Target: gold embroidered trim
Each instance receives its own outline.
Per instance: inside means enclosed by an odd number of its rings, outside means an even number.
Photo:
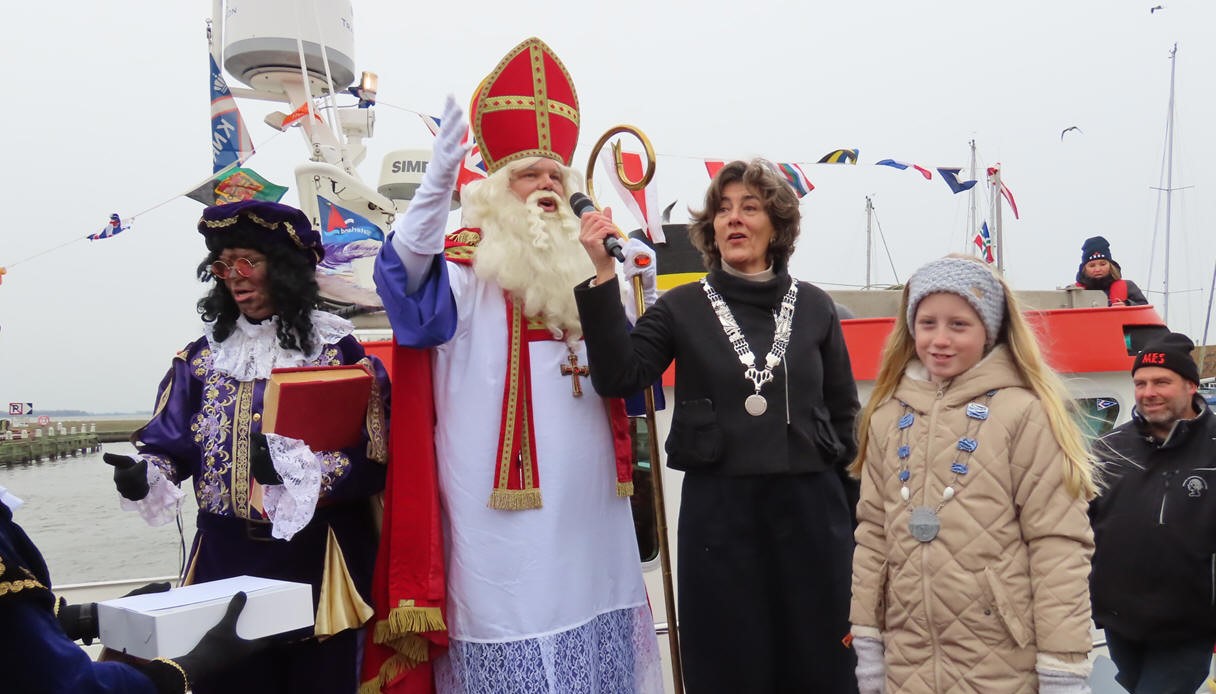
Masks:
[[[47,589],[41,583],[33,579],[22,579],[18,580],[5,582],[0,582],[0,597],[11,593],[16,593],[26,589]]]
[[[616,487],[616,492],[618,497],[630,497],[634,495],[635,491],[634,484],[632,481],[628,482],[619,482],[618,480]]]
[[[366,453],[369,459],[383,463],[387,462],[386,422],[380,385],[370,359],[365,357],[358,362],[372,377],[372,384],[365,421],[365,425],[369,437]]]
[[[159,657],[151,661],[162,663],[174,669],[182,676],[183,682],[183,692],[189,691],[189,687],[190,681],[184,669],[176,662],[167,658]]]
[[[475,246],[479,244],[481,239],[481,232],[467,228],[459,230],[448,235],[448,237],[452,242],[471,246]]]
[[[445,249],[444,254],[446,259],[458,262],[471,260],[474,256],[475,252],[475,247],[471,246],[456,246]]]
[[[522,321],[523,309],[518,300],[511,298],[514,308],[511,312],[512,319],[510,327],[507,384],[506,388],[507,396],[504,410],[502,448],[499,469],[498,487],[491,496],[490,508],[502,508],[495,505],[495,496],[501,491],[507,491],[511,469],[511,451],[516,433],[516,424],[519,408],[526,405],[520,402],[518,396],[521,375],[522,343]]]
[[[235,410],[233,420],[233,434],[232,485],[231,489],[234,512],[237,517],[247,519],[251,518],[249,505],[250,485],[250,439],[252,424],[252,407],[254,396],[254,382],[238,382]]]

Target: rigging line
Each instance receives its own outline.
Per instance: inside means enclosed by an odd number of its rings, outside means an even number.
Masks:
[[[876,210],[873,211],[875,221],[878,231],[880,240],[883,244],[883,248],[886,253],[892,272],[896,284],[900,284],[898,273],[895,268],[892,255],[883,232],[881,222],[878,218]]]
[[[57,245],[43,250],[14,262],[3,267],[12,268],[23,263],[37,258],[70,245],[78,241],[87,240],[88,235],[73,238]],[[175,194],[168,198],[141,211],[121,218],[125,221],[132,222],[139,217],[158,209],[191,192],[199,186],[195,185],[183,192]],[[212,175],[207,180],[212,180],[217,176],[242,166],[256,155],[256,152],[243,160],[239,161]],[[268,144],[284,133],[280,131],[274,133],[264,141],[263,145]]]

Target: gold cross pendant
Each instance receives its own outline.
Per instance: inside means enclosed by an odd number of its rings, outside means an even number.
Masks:
[[[560,366],[561,375],[572,377],[572,393],[574,397],[581,397],[583,393],[580,382],[580,376],[585,377],[589,376],[589,366],[580,366],[578,362],[578,355],[571,349],[567,360],[568,363]]]

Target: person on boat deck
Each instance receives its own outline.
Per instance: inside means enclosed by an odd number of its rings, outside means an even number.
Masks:
[[[429,672],[439,693],[464,694],[511,692],[662,692],[662,674],[654,625],[644,586],[628,496],[632,488],[631,454],[624,405],[597,396],[585,381],[587,358],[571,288],[592,269],[578,242],[578,222],[566,198],[578,190],[579,177],[569,166],[577,142],[579,111],[573,84],[558,57],[540,39],[530,38],[513,49],[481,84],[471,111],[472,130],[490,175],[461,189],[464,228],[445,236],[450,200],[467,150],[461,144],[468,127],[454,99],[448,98],[432,158],[417,192],[376,259],[375,280],[399,346],[432,349],[434,424],[406,443],[414,456],[425,456],[433,434],[446,574],[390,592],[387,605],[417,607],[444,587],[448,648],[388,654],[383,645],[410,646],[427,628],[383,638],[397,624],[377,613],[376,642],[368,645],[363,681],[372,692],[397,686],[402,663],[416,664],[404,679],[425,679],[413,691],[430,691]],[[415,574],[420,547],[389,546],[389,577]],[[416,491],[417,484],[397,484],[394,476],[385,498],[393,514]],[[412,424],[402,418],[394,423],[394,451],[400,428]]]
[[[851,469],[862,478],[853,569],[852,632],[861,694],[955,691],[1060,694],[1087,694],[1091,642],[1088,576],[1093,543],[1086,510],[1095,492],[1092,462],[1080,431],[1070,414],[1062,382],[1044,361],[1034,336],[1006,283],[979,259],[951,256],[926,263],[908,281],[859,430],[860,452]]]
[[[1100,290],[1107,294],[1109,306],[1128,306],[1145,305],[1149,302],[1135,283],[1122,278],[1120,265],[1112,258],[1108,240],[1101,236],[1095,236],[1085,240],[1082,249],[1081,261],[1076,276],[1076,286],[1092,289]]]
[[[1107,488],[1090,506],[1096,546],[1090,579],[1095,623],[1104,628],[1110,655],[1118,669],[1116,680],[1132,693],[1195,692],[1208,676],[1216,635],[1216,469],[1216,419],[1197,389],[1200,373],[1192,354],[1194,344],[1185,335],[1170,333],[1146,345],[1133,362],[1132,373],[1136,405],[1131,419],[1096,441],[1093,450],[1103,466]]]
[[[856,692],[853,655],[846,645],[853,499],[843,468],[854,452],[853,426],[859,403],[836,306],[825,291],[790,277],[788,265],[801,229],[797,195],[766,161],[731,161],[716,174],[689,230],[689,238],[700,251],[709,272],[705,280],[668,290],[628,333],[613,260],[604,250],[603,240],[616,232],[608,210],[582,216],[580,239],[595,267],[595,277],[574,289],[597,393],[621,397],[651,383],[675,360],[675,405],[666,447],[668,466],[684,472],[678,530],[679,616],[684,677],[690,692]]]
[[[99,636],[95,604],[66,606],[53,595],[48,568],[40,552],[12,515],[25,503],[0,485],[0,626],[0,674],[4,691],[25,694],[186,694],[189,681],[238,664],[266,647],[266,639],[245,640],[235,635],[236,622],[246,599],[240,592],[230,603],[227,614],[190,653],[170,660],[162,659],[137,663],[92,661],[75,640],[84,638],[87,644]],[[169,584],[151,584],[131,593],[167,591]],[[75,612],[76,618],[65,617],[69,607],[86,608]],[[79,617],[88,612],[89,619]]]
[[[105,453],[125,508],[138,511],[153,526],[171,521],[177,512],[181,483],[192,479],[198,507],[197,530],[187,561],[184,583],[191,584],[246,574],[312,584],[316,627],[286,639],[252,665],[194,683],[194,692],[354,692],[357,688],[357,631],[371,615],[370,582],[378,538],[371,499],[384,485],[387,375],[378,360],[365,354],[348,320],[314,309],[319,296],[313,269],[323,252],[318,233],[300,210],[272,202],[244,201],[206,208],[198,225],[209,252],[198,268],[200,279],[216,283],[198,305],[204,335],[179,351],[159,387],[152,419],[131,437],[139,453],[133,457]],[[344,450],[312,451],[305,442],[262,432],[263,397],[272,368],[358,364],[374,376],[362,442]]]

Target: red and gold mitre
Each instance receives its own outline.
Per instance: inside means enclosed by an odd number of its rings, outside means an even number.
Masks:
[[[489,173],[493,173],[509,162],[533,156],[549,157],[569,166],[576,148],[579,129],[579,109],[574,85],[565,67],[550,48],[537,37],[526,40],[510,51],[481,83],[474,95],[470,113],[473,133]]]

